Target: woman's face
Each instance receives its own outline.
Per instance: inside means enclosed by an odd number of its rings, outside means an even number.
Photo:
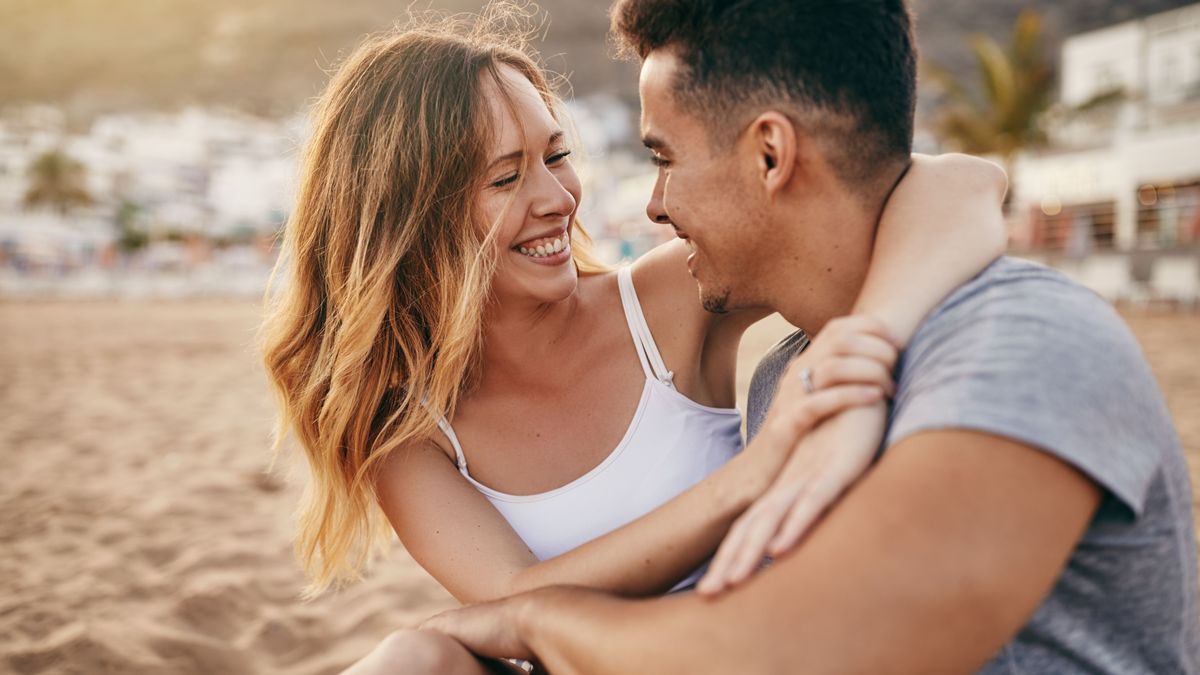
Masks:
[[[580,182],[568,160],[569,151],[562,131],[533,85],[516,69],[503,64],[499,69],[508,97],[504,95],[490,78],[485,78],[484,91],[490,108],[495,134],[476,205],[485,225],[497,227],[497,245],[500,258],[493,286],[495,297],[501,304],[526,302],[541,303],[557,302],[571,296],[577,285],[577,272],[572,260],[569,230],[580,196]]]

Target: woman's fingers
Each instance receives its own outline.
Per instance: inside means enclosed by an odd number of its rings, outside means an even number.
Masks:
[[[772,432],[759,435],[751,446],[761,445],[768,436],[772,438],[771,447],[784,447],[791,455],[770,488],[736,520],[718,550],[696,590],[700,595],[713,596],[742,583],[756,572],[766,555],[779,555],[791,549],[868,465],[878,443],[867,443],[860,452],[819,437],[801,443],[803,432],[791,439],[778,430],[780,423],[794,423],[793,429],[811,430],[819,421],[849,407],[856,407],[882,401],[882,390],[876,386],[838,385],[801,398],[799,402],[773,409]]]
[[[823,390],[838,385],[850,384],[879,386],[889,396],[893,395],[895,385],[891,370],[877,360],[856,356],[831,358],[817,365],[812,371],[812,381],[817,390]]]
[[[703,596],[714,596],[723,590],[728,568],[735,552],[740,550],[740,546],[744,536],[744,521],[755,510],[754,505],[736,520],[718,548],[717,552],[713,557],[704,575],[696,586],[697,593]]]
[[[777,523],[781,521],[786,508],[781,495],[768,492],[739,518],[721,545],[708,570],[696,589],[701,595],[714,596],[730,588],[749,577],[761,562],[765,554],[765,544],[773,532],[765,532],[772,520]]]
[[[792,461],[788,461],[775,484],[803,482],[808,486],[796,499],[768,546],[768,554],[779,557],[793,548],[822,516],[866,470],[875,456],[880,437],[859,437],[860,442],[836,434],[832,436],[818,432],[799,446],[795,452],[796,457],[808,457],[808,462],[802,466]]]
[[[812,394],[781,400],[778,396],[776,403],[772,408],[767,424],[768,428],[774,429],[778,435],[774,436],[781,442],[793,444],[822,421],[846,409],[875,403],[883,399],[884,391],[881,387],[869,385],[852,385],[848,384],[819,389]]]
[[[897,348],[901,347],[900,341],[892,336],[891,332],[881,320],[869,314],[854,314],[830,320],[822,330],[818,338],[834,338],[839,335],[862,334],[874,335],[883,339]]]
[[[737,519],[719,548],[697,590],[700,594],[711,596],[738,585],[752,576],[768,553],[768,547],[795,504],[809,488],[809,482],[805,477],[819,472],[813,462],[821,460],[818,455],[793,455],[781,478],[789,476],[790,480],[779,480]]]
[[[859,333],[842,336],[834,347],[833,354],[839,356],[858,356],[876,360],[890,369],[894,367],[899,354],[895,346],[885,339],[875,335]]]
[[[793,548],[824,512],[848,486],[849,482],[834,480],[830,481],[826,480],[813,485],[798,498],[784,518],[780,526],[767,546],[767,553],[774,557],[781,556]]]
[[[701,595],[714,596],[739,585],[747,580],[758,570],[768,553],[768,546],[782,526],[793,506],[807,488],[807,481],[799,480],[775,485],[738,519],[728,535],[721,545],[708,570],[696,589]]]

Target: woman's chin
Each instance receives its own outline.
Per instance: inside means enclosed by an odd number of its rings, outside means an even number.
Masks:
[[[496,296],[504,305],[511,301],[515,304],[552,304],[569,299],[575,292],[578,286],[577,270],[573,264],[568,264],[553,269],[552,274],[546,274],[547,270],[540,274],[528,275],[522,274],[519,280],[511,277],[507,280],[500,280],[495,289]]]
[[[545,303],[552,303],[564,301],[568,299],[577,291],[578,279],[573,264],[570,268],[569,275],[565,275],[561,278],[548,283],[544,287],[536,289],[538,295]]]

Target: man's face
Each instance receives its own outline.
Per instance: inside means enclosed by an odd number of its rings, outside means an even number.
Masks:
[[[689,270],[698,283],[701,300],[707,310],[718,313],[757,304],[754,279],[762,264],[756,233],[768,224],[762,219],[761,188],[753,182],[753,159],[742,151],[740,142],[725,152],[714,146],[703,122],[678,105],[671,90],[680,64],[673,54],[657,49],[643,61],[639,85],[642,105],[641,128],[643,139],[659,168],[658,178],[646,212],[652,221],[673,225],[678,237],[687,240],[693,252],[688,261]]]

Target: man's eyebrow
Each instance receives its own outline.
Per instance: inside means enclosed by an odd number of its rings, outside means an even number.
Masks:
[[[642,137],[642,140],[644,146],[651,150],[660,150],[667,149],[667,143],[662,139],[652,134],[647,134]]]
[[[489,171],[497,165],[503,162],[511,160],[520,159],[524,153],[523,150],[518,149],[496,158],[488,166]],[[557,130],[550,135],[547,144],[548,146],[553,145],[559,141],[565,136],[563,130]]]

